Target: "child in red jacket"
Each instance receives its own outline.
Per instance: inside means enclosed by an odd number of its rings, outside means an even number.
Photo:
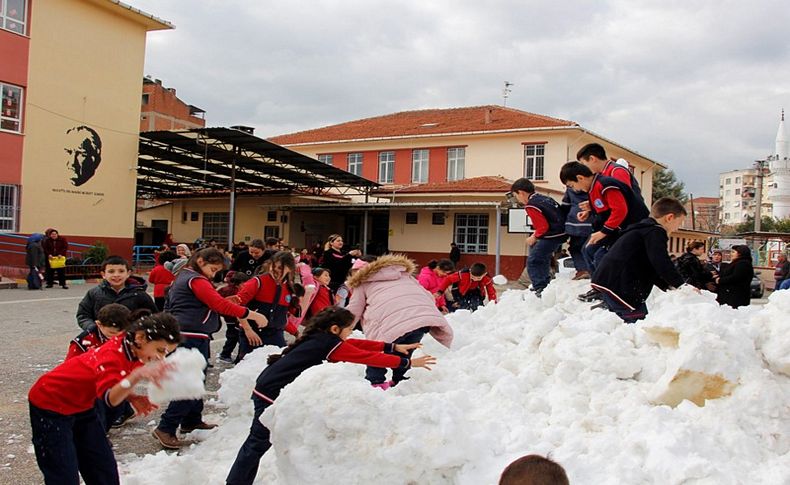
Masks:
[[[110,444],[95,409],[96,398],[102,399],[111,408],[128,399],[142,416],[148,414],[157,408],[144,396],[132,394],[134,386],[145,379],[157,383],[171,368],[164,361],[165,356],[174,350],[180,338],[178,323],[168,314],[160,313],[137,320],[128,331],[119,334],[100,347],[64,362],[39,378],[31,388],[28,395],[33,444],[37,462],[47,485],[79,482],[79,474],[87,484],[119,484],[119,479],[116,461]]]
[[[131,322],[131,312],[127,307],[114,303],[106,305],[99,310],[95,324],[90,326],[71,341],[69,347],[65,360],[76,357],[102,345],[110,339],[114,337],[118,334],[126,330]]]
[[[440,286],[438,292],[443,294],[446,289],[452,285],[452,293],[454,300],[453,309],[466,309],[471,311],[475,310],[484,303],[487,294],[489,301],[497,301],[497,295],[492,280],[487,274],[487,269],[485,264],[477,262],[473,264],[469,269],[465,269],[447,276]]]
[[[168,250],[163,252],[158,255],[157,263],[150,273],[148,278],[148,282],[154,285],[154,299],[157,309],[161,312],[164,308],[166,293],[166,288],[171,285],[175,278],[173,273],[166,269],[165,264],[179,258],[176,253]]]

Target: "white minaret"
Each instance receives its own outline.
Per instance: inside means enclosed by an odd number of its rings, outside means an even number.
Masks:
[[[784,219],[790,217],[790,162],[788,158],[788,145],[787,136],[784,123],[784,109],[781,116],[775,143],[775,155],[769,157],[769,168],[772,175],[773,182],[773,186],[768,188],[768,196],[773,208],[773,217],[780,219]]]

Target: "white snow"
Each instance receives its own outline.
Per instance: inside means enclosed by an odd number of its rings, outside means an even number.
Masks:
[[[178,348],[174,353],[167,357],[167,361],[173,364],[175,368],[167,373],[164,379],[160,381],[159,386],[149,382],[147,386],[149,399],[153,403],[161,405],[172,400],[197,399],[201,398],[205,393],[203,370],[207,364],[205,359],[198,349],[192,349]]]
[[[790,291],[773,294],[765,307],[719,308],[711,294],[698,294],[688,289],[667,293],[656,290],[649,301],[650,316],[638,325],[627,325],[605,310],[592,310],[574,299],[586,285],[564,278],[551,283],[540,300],[528,291],[506,291],[497,305],[491,303],[474,313],[460,311],[448,317],[456,333],[453,349],[448,351],[426,336],[423,351],[439,357],[434,371],[410,370],[411,379],[385,392],[371,388],[363,378],[364,367],[352,364],[327,364],[310,369],[288,387],[261,419],[272,428],[274,448],[262,459],[256,483],[295,484],[493,484],[508,463],[528,453],[549,454],[566,468],[572,484],[781,484],[790,482],[790,357]],[[254,351],[246,360],[220,376],[219,402],[228,408],[220,427],[202,435],[204,440],[179,454],[159,453],[121,464],[123,481],[126,485],[222,483],[252,422],[251,390],[271,347]],[[682,398],[699,400],[703,407]]]

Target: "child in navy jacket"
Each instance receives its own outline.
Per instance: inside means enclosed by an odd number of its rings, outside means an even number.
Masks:
[[[47,485],[68,483],[78,484],[80,474],[86,484],[119,484],[119,479],[115,457],[95,408],[96,398],[101,399],[111,408],[128,399],[142,416],[157,408],[146,397],[132,394],[134,385],[143,380],[158,382],[170,368],[163,360],[168,353],[174,350],[180,338],[177,322],[168,314],[161,313],[136,320],[128,332],[118,334],[102,346],[64,362],[39,378],[29,391],[30,418],[33,444],[38,464]],[[156,365],[143,366],[150,362],[160,362]]]
[[[279,355],[270,355],[268,365],[257,379],[252,397],[255,411],[250,433],[241,448],[226,480],[228,485],[251,485],[254,481],[261,458],[271,446],[270,431],[258,420],[266,408],[274,403],[283,388],[292,382],[304,371],[325,361],[334,362],[352,362],[370,366],[395,368],[404,367],[424,367],[428,369],[437,361],[431,355],[409,359],[405,356],[409,351],[421,347],[420,343],[398,345],[367,340],[347,339],[353,330],[354,315],[346,309],[328,306],[309,321],[302,336]]]

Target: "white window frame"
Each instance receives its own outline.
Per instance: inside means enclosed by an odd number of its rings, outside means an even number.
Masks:
[[[207,241],[213,239],[221,246],[227,244],[230,220],[229,213],[227,212],[203,212],[202,216],[201,231],[201,237]]]
[[[25,91],[23,87],[7,83],[0,83],[0,131],[12,133],[22,133],[23,120],[24,98]],[[4,109],[5,105],[4,97],[7,89],[12,88],[19,90],[19,99],[18,118],[7,116]],[[14,130],[6,128],[2,128],[2,121],[9,121],[18,123],[18,130]]]
[[[379,153],[379,160],[378,183],[383,184],[392,184],[394,179],[395,151],[383,151]]]
[[[454,223],[454,240],[463,254],[488,254],[489,215],[485,213],[470,213],[468,214],[455,214]]]
[[[428,183],[429,171],[430,153],[428,149],[416,149],[412,151],[412,183]]]
[[[0,184],[0,232],[17,232],[18,228],[19,210],[19,186],[11,184]]]
[[[317,158],[319,162],[325,163],[325,164],[329,165],[333,165],[333,154],[319,154]]]
[[[448,148],[447,155],[447,180],[450,181],[463,180],[465,177],[465,147],[454,147]]]
[[[359,152],[352,153],[348,153],[347,157],[348,167],[347,171],[357,176],[361,176],[362,170],[363,154]]]
[[[545,144],[540,143],[538,144],[524,144],[524,177],[533,180],[544,180],[545,174]]]
[[[19,20],[8,17],[6,10],[8,5],[8,0],[0,0],[0,28],[7,31],[20,35],[26,36],[27,34],[28,10],[29,4],[27,0],[23,0],[22,4],[24,9],[23,16],[23,20]],[[22,25],[22,33],[11,29],[6,26],[7,23],[16,23]]]

